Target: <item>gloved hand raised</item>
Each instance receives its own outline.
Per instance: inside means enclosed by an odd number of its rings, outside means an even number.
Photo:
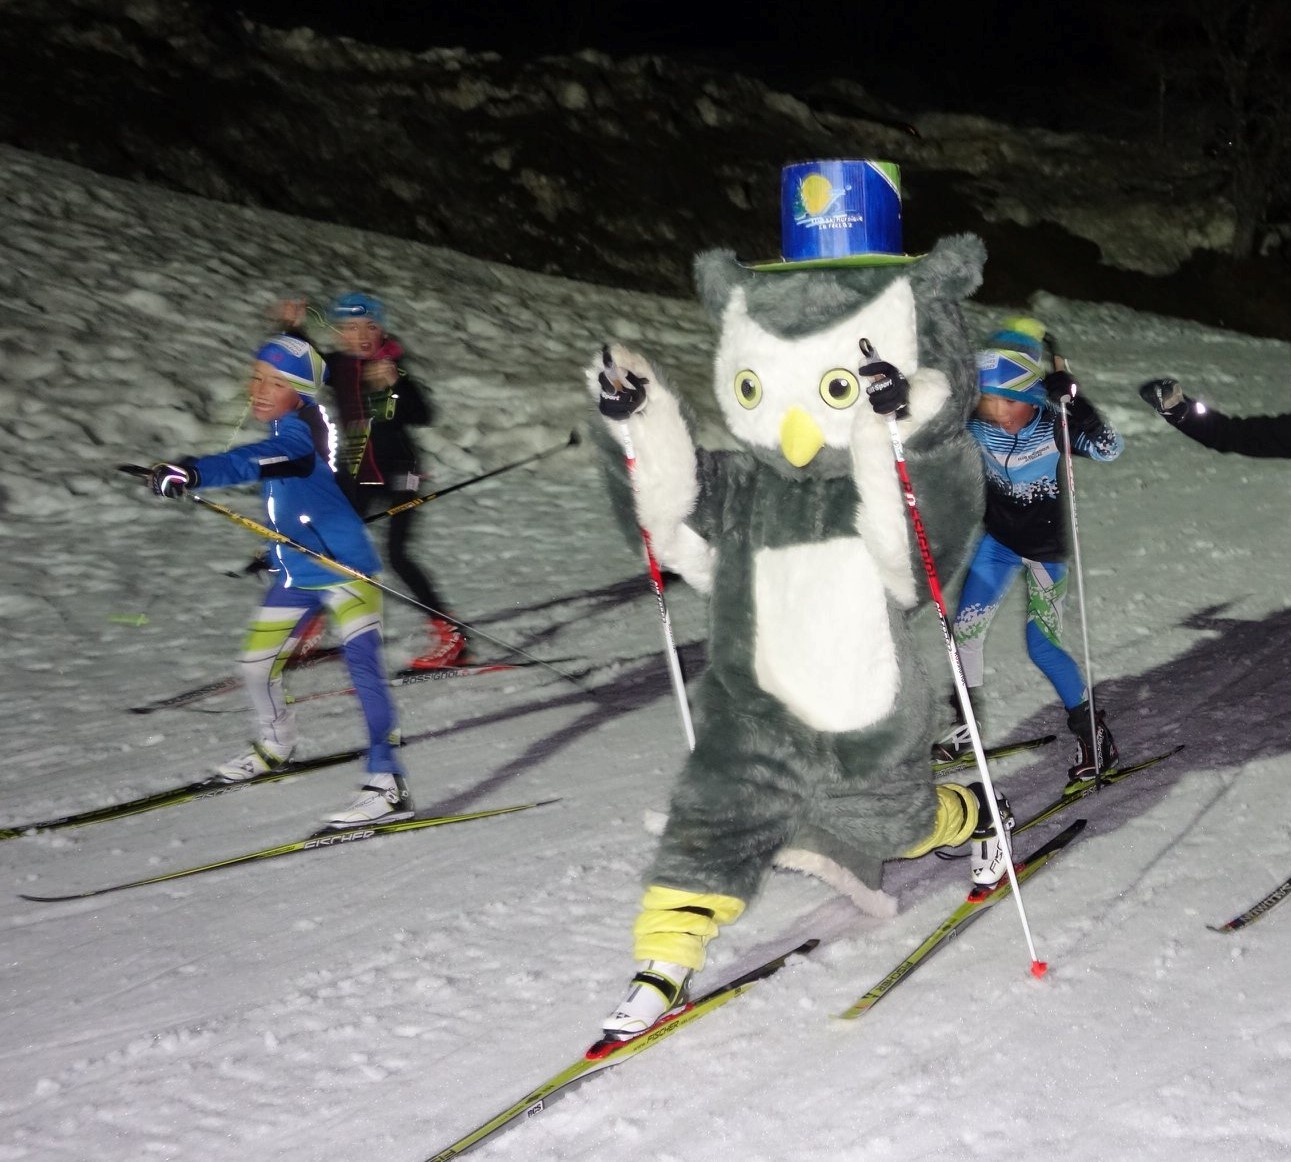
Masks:
[[[1050,401],[1056,405],[1073,402],[1079,397],[1079,386],[1075,377],[1065,370],[1055,370],[1045,376],[1043,382],[1044,389]]]
[[[1184,392],[1179,382],[1171,378],[1161,378],[1148,381],[1139,388],[1141,398],[1172,424],[1177,424],[1187,415],[1193,401]]]
[[[602,352],[604,367],[598,377],[600,396],[598,406],[601,414],[610,419],[624,421],[643,406],[646,400],[645,388],[650,380],[617,367],[606,346]]]
[[[907,415],[911,387],[902,372],[890,363],[876,360],[861,366],[858,374],[864,380],[869,379],[866,389],[869,402],[876,413],[883,416],[895,414],[898,419]]]
[[[173,463],[163,462],[153,466],[149,475],[149,479],[152,490],[159,497],[175,499],[181,498],[187,489],[197,487],[200,482],[199,473],[192,467],[182,463]]]

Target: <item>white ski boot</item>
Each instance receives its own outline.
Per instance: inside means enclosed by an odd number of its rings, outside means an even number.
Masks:
[[[996,791],[996,802],[1000,818],[1004,828],[1004,835],[997,835],[984,787],[981,783],[976,782],[968,785],[978,800],[979,808],[978,822],[970,840],[970,877],[976,889],[984,890],[994,887],[1007,874],[1006,863],[1011,857],[1011,846],[1009,834],[1014,825],[1014,817],[1007,800],[1002,793]]]
[[[931,757],[934,762],[954,762],[971,753],[972,749],[971,735],[956,693],[952,693],[948,701],[953,717],[953,721],[946,733],[936,740],[931,746]],[[986,728],[982,715],[974,710],[979,736],[985,738]]]
[[[414,813],[413,801],[404,776],[398,772],[371,773],[356,799],[346,808],[335,813],[324,822],[328,829],[341,830],[365,826],[372,823],[392,823],[411,818]]]
[[[288,761],[294,748],[290,748],[280,756],[264,743],[257,742],[252,744],[253,750],[246,755],[216,767],[214,781],[232,784],[249,780],[282,768]]]
[[[688,967],[658,960],[643,961],[631,982],[625,996],[603,1023],[604,1040],[619,1041],[627,1040],[647,1030],[666,1013],[681,1003],[691,972]]]

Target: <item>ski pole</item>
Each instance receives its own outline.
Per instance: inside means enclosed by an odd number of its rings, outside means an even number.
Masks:
[[[578,679],[523,649],[491,635],[468,622],[462,621],[433,608],[361,571],[303,545],[284,534],[255,520],[195,493],[185,492],[186,496],[199,506],[215,512],[243,528],[259,536],[294,549],[330,569],[348,578],[365,582],[391,595],[488,640],[508,651],[524,657],[582,688]],[[146,478],[151,477],[151,470],[143,465],[118,465],[118,470],[129,475]]]
[[[1031,960],[1030,972],[1040,978],[1047,970],[1048,964],[1038,959],[1013,863],[1011,848],[999,811],[984,749],[972,707],[959,653],[954,638],[936,567],[909,473],[895,413],[889,413],[886,417],[896,470],[911,520],[929,588],[937,613],[952,672],[957,697],[967,725],[978,770],[980,774],[996,834],[1004,838],[1008,853],[1005,864]],[[858,344],[866,362],[876,362],[880,357],[871,341],[863,337]]]
[[[570,447],[578,445],[582,440],[575,429],[565,442],[521,459],[467,479],[433,492],[418,496],[364,518],[367,525],[388,517],[393,516],[477,483],[551,456]]]
[[[1080,615],[1091,733],[1096,783],[1102,784],[1094,687],[1094,678],[1088,629],[1088,621],[1077,513],[1074,461],[1066,401],[1065,397],[1060,404],[1063,453],[1073,552],[1073,564],[1077,585],[1077,601]],[[1054,369],[1060,371],[1070,371],[1069,364],[1059,350],[1056,337],[1046,331],[1043,340],[1049,352]]]
[[[685,736],[690,750],[694,751],[696,743],[694,728],[665,596],[662,572],[655,556],[649,530],[638,524],[651,583],[658,607],[665,647],[665,657]],[[629,482],[634,493],[637,489],[635,452],[627,421],[617,425]],[[618,391],[624,387],[622,371],[613,363],[608,347],[604,347],[602,352],[606,375]]]

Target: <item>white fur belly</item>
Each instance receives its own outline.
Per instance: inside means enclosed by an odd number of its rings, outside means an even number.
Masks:
[[[861,729],[883,719],[894,706],[900,677],[888,619],[888,600],[872,558],[860,538],[848,537],[783,549],[760,549],[754,563],[755,674],[761,688],[785,704],[798,718],[820,731],[840,732]]]

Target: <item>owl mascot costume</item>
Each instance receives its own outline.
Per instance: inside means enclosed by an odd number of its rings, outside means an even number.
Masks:
[[[978,531],[983,503],[979,452],[964,427],[977,395],[974,357],[959,305],[980,283],[985,247],[972,235],[941,239],[928,255],[885,265],[765,269],[744,266],[728,251],[706,252],[694,262],[698,293],[719,327],[713,387],[736,451],[696,448],[686,413],[658,367],[637,351],[612,343],[589,366],[587,380],[605,418],[594,425],[618,514],[647,534],[659,563],[710,597],[708,664],[695,696],[695,745],[677,780],[634,932],[639,969],[623,1001],[604,1023],[606,1038],[622,1040],[643,1031],[678,1001],[719,926],[736,920],[772,863],[816,874],[871,913],[893,915],[896,902],[880,890],[882,861],[965,842],[988,813],[978,789],[934,784],[928,749],[935,730],[932,685],[917,657],[912,619],[932,616],[926,578],[896,467],[888,421],[870,397],[858,341],[867,338],[909,394],[897,424],[934,561],[943,579],[959,566]],[[628,474],[621,426],[625,425],[636,460]]]

